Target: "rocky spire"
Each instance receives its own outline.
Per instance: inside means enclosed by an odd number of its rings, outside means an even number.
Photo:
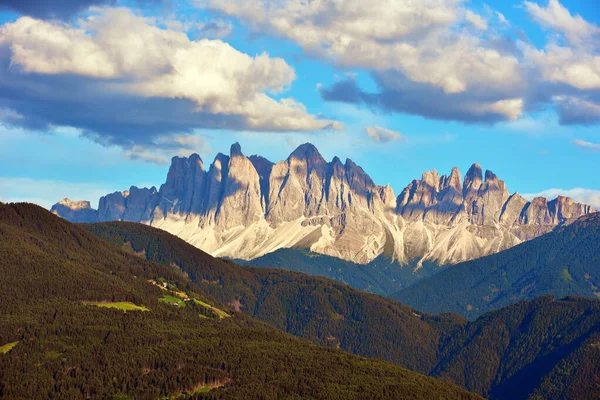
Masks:
[[[304,144],[293,151],[287,159],[274,164],[259,156],[245,157],[239,144],[234,142],[228,155],[218,154],[206,172],[201,158],[195,153],[189,157],[174,157],[165,183],[160,190],[131,187],[128,191],[109,194],[100,199],[98,211],[91,209],[88,203],[63,200],[51,208],[54,213],[76,222],[91,222],[109,220],[125,220],[148,223],[176,234],[214,255],[244,258],[253,258],[282,247],[298,247],[360,263],[367,262],[383,254],[405,264],[415,260],[444,263],[455,263],[496,252],[550,231],[555,227],[594,210],[563,196],[551,201],[539,197],[530,202],[516,194],[509,196],[505,183],[489,170],[484,173],[478,164],[473,164],[461,182],[461,173],[456,167],[447,175],[441,175],[435,170],[425,172],[420,179],[413,180],[395,200],[392,188],[377,186],[365,171],[349,158],[343,163],[337,156],[328,164],[312,144]]]
[[[480,165],[474,162],[467,172],[465,176],[463,187],[463,199],[467,202],[472,201],[477,195],[477,193],[482,183],[482,169]]]

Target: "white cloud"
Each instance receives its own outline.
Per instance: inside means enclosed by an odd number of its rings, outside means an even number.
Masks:
[[[461,0],[391,0],[372,2],[358,0],[297,2],[293,0],[285,0],[276,3],[264,0],[207,0],[203,4],[226,15],[240,18],[255,29],[273,33],[294,40],[307,52],[314,53],[343,67],[354,68],[364,68],[378,74],[393,71],[401,77],[416,83],[442,89],[445,94],[456,94],[465,92],[487,94],[478,97],[478,103],[492,103],[518,98],[519,88],[524,86],[517,59],[489,47],[478,36],[470,35],[455,28],[465,21],[481,29],[487,28],[487,24],[481,16],[471,12],[464,12]],[[493,113],[506,111],[503,107],[493,106]],[[512,118],[516,114],[511,106],[508,117]]]
[[[586,21],[579,15],[572,16],[568,9],[561,5],[558,0],[549,0],[546,7],[542,7],[536,3],[527,1],[524,2],[525,8],[531,17],[537,22],[543,26],[555,31],[562,33],[568,41],[575,45],[581,45],[593,35],[600,33],[600,28]]]
[[[495,14],[497,18],[500,23],[506,26],[510,25],[510,23],[503,14],[497,11],[495,11]]]
[[[0,123],[5,122],[9,123],[12,122],[20,120],[24,117],[23,116],[15,111],[11,109],[3,107],[0,107]]]
[[[582,90],[596,89],[600,89],[600,56],[590,52],[586,49],[560,46],[551,42],[542,50],[536,49],[531,46],[525,46],[525,55],[528,60],[540,70],[543,80],[554,83],[563,83]]]
[[[597,210],[600,210],[600,190],[589,189],[585,188],[561,189],[552,188],[535,194],[523,194],[522,196],[527,199],[530,200],[536,197],[545,197],[551,199],[553,199],[559,196],[564,196],[569,197],[578,202],[590,205]]]
[[[140,145],[142,144],[134,145],[129,149],[122,152],[125,158],[147,162],[161,165],[165,165],[169,163],[170,157],[177,156],[182,156],[186,157],[195,152],[196,153],[207,151],[209,147],[203,138],[192,135],[178,135],[176,136],[166,136],[158,137],[157,140],[150,144]]]
[[[3,25],[0,29],[0,47],[10,47],[12,65],[20,67],[24,73],[52,75],[69,74],[104,80],[108,90],[146,97],[190,100],[195,103],[197,112],[245,118],[248,129],[281,130],[316,130],[331,126],[332,121],[320,120],[309,114],[303,106],[292,99],[274,99],[268,93],[279,93],[287,89],[296,76],[293,68],[280,58],[273,58],[265,53],[252,57],[239,51],[222,41],[205,39],[190,41],[184,32],[159,28],[149,19],[137,16],[126,8],[106,8],[73,25],[21,17],[16,22]]]
[[[102,187],[94,183],[85,183],[71,182],[56,180],[40,180],[28,178],[16,177],[0,177],[0,200],[4,202],[29,202],[37,204],[48,209],[61,198],[68,197],[72,199],[98,199],[108,193],[115,191],[108,188]],[[97,207],[97,204],[92,204],[92,207]]]
[[[553,99],[561,115],[561,121],[564,123],[570,123],[574,122],[579,123],[592,124],[600,122],[600,105],[592,101],[586,99],[573,96],[554,96]]]
[[[377,142],[384,143],[394,141],[401,141],[406,142],[409,140],[403,134],[397,131],[392,130],[378,126],[372,127],[366,127],[365,131],[368,136]]]
[[[600,57],[597,53],[600,46],[600,28],[577,15],[573,15],[557,0],[551,0],[545,5],[525,1],[524,8],[534,21],[551,31],[550,41],[540,49],[523,39],[513,40],[504,32],[511,25],[503,14],[484,5],[482,14],[474,12],[464,0],[387,0],[376,2],[366,2],[362,0],[315,0],[307,2],[292,0],[271,1],[265,0],[197,0],[198,4],[223,15],[239,19],[254,30],[287,38],[295,42],[306,52],[317,56],[343,68],[359,68],[370,72],[378,88],[378,93],[366,93],[348,85],[319,89],[326,100],[362,103],[396,112],[406,112],[434,118],[476,122],[516,121],[528,110],[539,110],[555,103],[553,96],[581,97],[587,91],[600,89]],[[564,105],[560,105],[561,123],[590,123],[564,114]],[[567,45],[555,39],[558,33],[565,38]]]
[[[600,151],[600,144],[590,142],[579,139],[576,139],[571,143],[579,147],[595,151]]]
[[[548,28],[552,34],[562,34],[566,40],[567,44],[559,44],[554,37],[541,50],[525,44],[524,51],[526,60],[538,69],[543,80],[554,83],[565,84],[582,91],[596,90],[600,89],[600,59],[598,43],[600,42],[600,27],[586,21],[579,15],[574,16],[557,0],[550,0],[545,7],[526,1],[525,7],[531,17],[542,26]]]
[[[484,31],[488,29],[488,25],[486,20],[480,15],[469,10],[467,10],[465,16],[466,21],[470,23],[478,29]]]
[[[142,147],[138,146],[133,146],[131,150],[125,151],[122,153],[125,158],[136,161],[142,161],[162,165],[167,165],[169,161],[168,158],[162,155],[156,154],[146,150]]]

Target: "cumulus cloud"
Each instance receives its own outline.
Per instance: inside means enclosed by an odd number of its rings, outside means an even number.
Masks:
[[[600,29],[596,26],[588,22],[579,15],[574,16],[557,0],[549,0],[545,8],[536,3],[527,1],[524,2],[525,8],[535,21],[543,26],[555,31],[562,33],[569,42],[576,45],[583,45],[591,36],[600,34]]]
[[[523,111],[523,100],[519,98],[500,99],[486,103],[478,101],[477,97],[469,93],[461,93],[450,95],[445,95],[442,89],[420,84],[416,84],[405,79],[399,79],[392,73],[378,75],[376,81],[381,91],[373,93],[363,91],[352,78],[337,82],[330,87],[323,87],[319,89],[321,95],[325,100],[350,103],[363,103],[373,108],[377,108],[392,112],[397,112],[421,115],[428,118],[443,120],[457,120],[474,123],[488,123],[508,120],[513,121],[519,118]]]
[[[579,139],[576,139],[571,143],[579,147],[590,150],[595,151],[600,151],[600,144],[590,142]]]
[[[564,196],[569,197],[578,202],[590,205],[597,210],[600,210],[600,190],[583,188],[563,189],[552,188],[538,193],[521,195],[530,200],[539,196],[553,199],[559,196]]]
[[[406,142],[409,140],[403,134],[397,131],[392,130],[378,126],[372,127],[366,127],[365,130],[366,134],[375,141],[378,142],[383,143],[395,141],[401,141]]]
[[[409,106],[413,100],[434,94],[436,100],[452,106],[452,110],[443,107],[431,113],[445,119],[491,121],[517,118],[521,113],[523,89],[527,84],[517,58],[509,53],[499,50],[464,26],[485,30],[489,27],[483,16],[464,9],[460,0],[392,0],[370,3],[359,0],[298,2],[289,0],[274,3],[262,0],[207,0],[204,5],[225,15],[241,19],[255,29],[283,36],[295,41],[307,52],[328,60],[338,66],[346,68],[361,68],[369,71],[378,85],[377,102],[391,110],[425,115],[421,106]],[[391,99],[402,94],[397,104]],[[424,103],[433,103],[430,98]]]
[[[488,25],[486,20],[480,15],[469,10],[467,10],[465,16],[466,21],[470,23],[478,29],[482,30],[484,31],[488,29]]]
[[[580,90],[600,89],[600,57],[586,49],[573,47],[560,46],[552,42],[543,49],[536,49],[531,46],[526,46],[525,50],[525,54],[528,60],[538,67],[543,79],[548,82],[565,84]]]
[[[526,1],[524,8],[535,22],[567,38],[567,46],[551,41],[540,50],[523,39],[514,39],[504,32],[511,27],[505,16],[486,6],[482,15],[467,8],[468,3],[458,0],[389,0],[372,3],[356,0],[320,0],[305,2],[286,0],[275,2],[264,0],[200,0],[201,5],[220,14],[240,19],[255,30],[284,37],[294,41],[306,52],[344,68],[357,68],[367,70],[377,85],[377,91],[366,93],[351,78],[319,90],[326,100],[364,103],[390,111],[415,114],[431,118],[481,123],[517,120],[529,111],[556,105],[564,123],[588,123],[569,112],[562,101],[555,102],[559,96],[580,97],[583,91],[600,89],[600,60],[593,45],[599,29],[578,15],[574,16],[556,0],[551,0],[545,7]]]
[[[183,156],[187,157],[190,153],[206,151],[209,147],[202,137],[191,135],[178,135],[176,136],[165,136],[157,138],[153,143],[141,145],[137,144],[122,152],[124,157],[132,160],[136,160],[163,165],[168,164],[171,157],[176,156]]]
[[[0,124],[3,123],[8,123],[17,122],[24,118],[21,114],[20,114],[11,109],[3,107],[0,107]]]
[[[525,2],[525,8],[534,21],[550,31],[550,39],[543,49],[538,49],[529,44],[523,46],[526,61],[535,66],[546,87],[541,86],[540,92],[546,92],[550,102],[554,104],[559,115],[561,124],[595,124],[600,123],[600,45],[600,27],[585,20],[579,15],[573,15],[557,0],[550,0],[545,7],[532,2]]]
[[[95,14],[71,24],[24,17],[0,27],[0,107],[8,108],[23,116],[21,124],[30,128],[44,129],[52,125],[64,125],[79,128],[88,136],[104,144],[130,148],[134,145],[150,145],[160,136],[186,134],[202,127],[268,131],[305,131],[339,127],[333,121],[322,120],[308,113],[302,104],[290,98],[279,98],[295,79],[295,70],[283,60],[263,53],[253,57],[235,49],[223,41],[206,39],[190,40],[184,32],[168,29],[161,29],[148,19],[134,15],[131,10],[123,8],[97,10]]]
[[[553,98],[558,108],[561,123],[566,125],[575,124],[583,124],[590,125],[600,123],[600,101],[596,100],[573,96],[556,96]]]

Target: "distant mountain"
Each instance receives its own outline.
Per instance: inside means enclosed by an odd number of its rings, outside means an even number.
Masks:
[[[491,399],[596,399],[600,397],[600,300],[569,297],[559,301],[549,296],[516,304],[487,314],[471,323],[456,314],[431,315],[422,313],[380,296],[370,295],[329,280],[281,270],[238,266],[231,262],[216,259],[168,233],[140,224],[114,222],[84,226],[89,230],[113,243],[139,255],[182,271],[208,294],[256,318],[316,343],[337,347],[365,356],[382,358],[420,372],[450,380]]]
[[[569,295],[600,297],[600,212],[585,216],[570,224],[545,235],[494,255],[459,264],[446,269],[436,275],[420,281],[413,286],[399,292],[391,297],[423,311],[434,313],[443,312],[457,312],[469,318],[475,318],[491,310],[546,294],[552,294],[558,297]]]
[[[310,275],[325,277],[343,283],[360,290],[384,296],[391,295],[421,279],[432,275],[440,270],[436,264],[424,262],[418,269],[415,264],[401,267],[383,254],[366,264],[360,264],[330,256],[320,254],[301,249],[283,248],[250,261],[240,260],[232,260],[239,264],[267,268],[275,268],[305,273]]]
[[[34,205],[0,203],[0,375],[0,398],[13,399],[174,399],[352,398],[363,399],[408,398],[420,399],[431,398],[473,399],[480,398],[448,382],[421,375],[382,361],[360,357],[307,343],[225,306],[205,293],[178,269],[145,260],[137,255],[129,254]]]
[[[442,264],[454,263],[492,254],[543,234],[568,221],[591,212],[592,208],[564,197],[549,201],[542,197],[529,202],[517,194],[509,195],[505,183],[489,170],[484,173],[478,164],[473,164],[463,179],[455,167],[448,176],[438,174],[435,170],[424,173],[421,180],[415,180],[396,197],[391,187],[376,185],[363,169],[348,159],[343,163],[337,156],[328,163],[312,144],[304,144],[297,148],[287,159],[274,164],[259,156],[245,157],[238,143],[232,145],[229,155],[218,154],[207,171],[199,155],[193,154],[188,158],[174,157],[166,181],[160,188],[140,189],[132,187],[127,191],[110,194],[100,198],[98,210],[90,210],[86,203],[63,201],[52,208],[52,212],[74,222],[121,221],[142,222],[170,232],[213,255],[249,260],[282,248],[300,248],[362,264],[366,264],[382,255],[403,265]]]

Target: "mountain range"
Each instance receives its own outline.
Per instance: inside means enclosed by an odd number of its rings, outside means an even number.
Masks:
[[[478,164],[472,164],[463,179],[457,167],[448,175],[439,175],[435,170],[425,172],[421,179],[415,179],[396,196],[391,186],[378,186],[362,168],[348,158],[344,163],[336,156],[328,163],[312,144],[301,145],[285,160],[275,163],[259,156],[245,157],[239,144],[234,143],[228,155],[219,153],[207,170],[200,156],[174,157],[165,182],[159,189],[134,187],[100,197],[98,210],[91,209],[89,202],[64,199],[52,207],[52,212],[72,222],[130,221],[144,223],[170,232],[212,255],[250,260],[283,248],[300,248],[364,265],[381,256],[403,265],[411,264],[417,269],[427,263],[441,265],[465,261],[496,253],[538,236],[593,211],[591,207],[561,196],[553,200],[540,197],[528,201],[516,193],[510,195],[504,182],[489,170],[484,173]]]

